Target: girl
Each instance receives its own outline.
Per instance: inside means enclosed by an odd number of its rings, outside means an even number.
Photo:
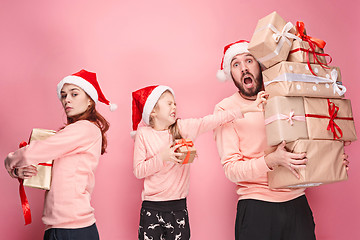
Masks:
[[[133,129],[136,133],[134,148],[134,173],[137,178],[144,179],[144,188],[142,192],[142,207],[140,215],[140,223],[138,235],[139,239],[190,239],[190,231],[186,201],[189,188],[189,176],[190,164],[179,164],[182,162],[177,158],[182,154],[173,152],[181,145],[172,146],[175,139],[187,138],[194,140],[198,135],[211,130],[227,122],[243,117],[244,113],[252,111],[262,111],[262,103],[265,103],[267,95],[263,91],[259,93],[254,103],[246,108],[233,111],[228,111],[215,115],[209,115],[199,119],[186,119],[182,120],[176,118],[176,106],[173,90],[166,86],[149,86],[133,92]]]
[[[95,180],[94,173],[99,161],[100,155],[104,154],[107,146],[107,141],[105,133],[109,127],[109,123],[95,110],[95,104],[99,101],[109,105],[109,101],[105,98],[96,79],[96,74],[85,70],[82,70],[74,74],[66,77],[57,85],[57,93],[67,116],[67,125],[54,135],[44,140],[32,142],[27,146],[9,154],[5,160],[5,166],[10,175],[15,178],[29,178],[36,175],[36,168],[32,166],[53,159],[52,179],[51,190],[46,192],[42,219],[47,229],[44,235],[44,240],[56,239],[61,240],[73,240],[82,239],[93,240],[100,239],[95,222],[94,211],[90,203]],[[116,105],[110,105],[112,109],[116,109]]]

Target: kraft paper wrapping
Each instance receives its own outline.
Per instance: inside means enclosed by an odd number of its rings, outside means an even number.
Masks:
[[[265,113],[264,111],[265,118],[267,141],[269,146],[277,145],[283,141],[289,142],[294,141],[298,139],[308,139],[307,127],[305,120],[305,115],[303,97],[291,97],[277,96],[268,100],[267,104],[265,106]]]
[[[175,139],[174,145],[178,144],[180,142],[184,141],[188,143],[188,146],[185,146],[185,145],[178,148],[175,152],[182,153],[183,153],[182,155],[177,158],[181,160],[183,160],[184,161],[189,151],[190,153],[189,158],[187,162],[183,162],[183,164],[185,164],[192,163],[197,155],[196,153],[197,153],[195,148],[193,145],[192,141],[189,139],[177,139],[176,141]]]
[[[279,15],[275,12],[274,12],[259,20],[255,30],[248,47],[249,52],[260,62],[267,68],[279,62],[286,60],[288,56],[294,38],[298,38],[294,34],[296,33],[296,29],[290,22],[288,23]]]
[[[329,129],[328,131],[328,126],[330,122],[329,104],[327,99],[315,98],[304,98],[304,104],[307,128],[309,137],[309,139],[325,139],[334,140],[334,133]],[[339,136],[338,140],[349,141],[354,141],[357,139],[353,117],[351,103],[349,99],[329,99],[330,102],[334,103],[337,108],[338,106],[338,111],[335,118],[333,119],[333,123],[335,126],[336,135]],[[312,115],[317,115],[324,116],[327,118],[317,117],[311,117]],[[342,136],[336,127],[338,126],[342,132]]]
[[[52,166],[50,166],[37,165],[37,171],[38,171],[37,175],[32,177],[28,179],[24,179],[23,184],[25,186],[42,189],[46,190],[50,190],[51,182],[51,180]],[[50,130],[34,128],[32,131],[29,142],[40,140],[43,140],[55,134],[56,132],[52,130]],[[46,162],[46,164],[50,164],[52,165],[53,161],[54,160],[51,160]]]
[[[343,155],[344,151],[343,146],[343,142],[339,141],[323,140],[298,140],[294,142],[287,144],[286,147],[289,151],[296,153],[301,153],[306,152],[308,161],[306,167],[300,170],[299,169],[300,179],[299,179],[288,169],[282,166],[277,167],[272,171],[268,173],[269,188],[297,188],[318,186],[322,184],[332,183],[347,180],[347,173],[345,165],[343,163]]]
[[[343,98],[346,91],[346,89],[342,84],[341,73],[339,67],[330,67],[330,69],[325,69],[316,64],[311,64],[312,69],[317,75],[316,77],[311,73],[306,63],[288,62],[284,61],[262,72],[265,89],[269,94],[269,98],[276,96],[306,96],[311,97],[334,98]]]
[[[311,49],[308,42],[304,41],[302,41],[294,40],[288,56],[287,61],[292,62],[298,62],[307,63],[307,54],[305,51],[301,51],[301,50],[291,53],[291,51],[298,49],[304,49],[312,51],[311,50]],[[314,57],[313,53],[309,52],[308,57],[309,55],[309,63],[314,64],[319,64],[314,58]],[[327,65],[326,57],[317,55],[317,58],[321,64]],[[315,47],[315,52],[318,53],[323,54],[324,50],[316,45],[314,43]]]

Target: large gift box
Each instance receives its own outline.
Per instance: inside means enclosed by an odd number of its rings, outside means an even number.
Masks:
[[[325,54],[323,49],[314,44],[312,49],[307,41],[304,41],[294,40],[288,56],[287,61],[292,62],[300,62],[305,63],[309,62],[311,64],[320,64],[327,65],[327,61],[326,58],[327,54]]]
[[[286,60],[288,56],[292,43],[293,39],[300,39],[294,35],[296,31],[292,23],[286,21],[279,15],[275,11],[267,16],[259,20],[255,30],[248,47],[249,52],[260,62],[267,68],[279,62]]]
[[[304,98],[304,104],[306,121],[309,139],[329,139],[333,140],[354,141],[357,139],[355,129],[353,116],[352,112],[351,103],[349,99],[332,99],[310,98]]]
[[[192,163],[194,159],[196,156],[196,150],[192,141],[188,139],[179,139],[175,140],[173,145],[180,144],[182,145],[178,148],[177,148],[175,152],[182,153],[183,153],[182,156],[177,157],[181,160],[183,160],[182,164],[185,164]]]
[[[268,145],[271,146],[277,145],[283,141],[289,142],[294,141],[298,139],[308,139],[307,127],[306,124],[305,119],[304,102],[302,97],[293,97],[277,96],[268,100],[267,104],[265,106],[265,112],[264,110],[266,131]]]
[[[52,167],[53,160],[50,160],[44,163],[40,163],[36,166],[37,168],[37,175],[27,179],[24,179],[23,184],[25,186],[42,189],[46,190],[50,190],[51,183],[51,179]],[[31,142],[39,140],[43,140],[55,134],[56,132],[52,130],[50,130],[34,128],[32,131],[29,142]]]
[[[314,76],[306,63],[289,62],[284,61],[262,72],[265,89],[269,94],[270,98],[274,96],[305,96],[312,97],[335,98],[342,98],[347,89],[342,84],[340,69],[337,67],[330,67],[330,69],[325,69],[316,64],[310,64],[313,71],[318,75]]]
[[[306,152],[306,156],[308,160],[306,167],[299,170],[300,180],[288,169],[282,166],[278,166],[272,171],[268,172],[268,182],[270,188],[297,188],[319,186],[317,185],[342,181],[347,179],[347,173],[345,165],[343,163],[343,155],[344,151],[343,146],[343,142],[339,141],[323,140],[305,140],[301,139],[291,143],[286,144],[286,148],[291,152],[298,153]]]

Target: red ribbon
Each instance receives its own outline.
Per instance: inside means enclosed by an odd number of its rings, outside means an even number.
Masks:
[[[301,38],[304,41],[308,42],[310,49],[302,49],[304,48],[296,49],[289,52],[292,53],[300,50],[306,52],[307,62],[309,69],[313,75],[317,76],[313,71],[311,66],[310,63],[309,56],[310,52],[312,54],[314,59],[314,63],[318,63],[322,68],[331,69],[325,65],[332,63],[332,59],[328,54],[324,54],[316,53],[315,50],[316,46],[317,46],[322,49],[326,46],[326,42],[320,39],[308,36],[306,33],[305,26],[303,22],[301,21],[297,21],[296,26],[298,31],[297,36]],[[317,55],[322,56],[328,56],[330,57],[330,61],[329,62],[324,64],[319,61]]]
[[[343,134],[341,128],[336,124],[334,120],[336,119],[347,120],[353,120],[353,118],[351,117],[338,117],[337,114],[339,110],[339,107],[337,106],[332,102],[328,99],[327,100],[328,104],[328,108],[329,116],[318,115],[314,114],[305,114],[305,117],[325,118],[326,118],[330,119],[327,127],[328,132],[330,130],[333,134],[333,138],[334,140],[339,139],[343,137]]]
[[[180,139],[176,144],[181,144],[181,146],[179,147],[186,146],[187,150],[187,154],[183,162],[181,163],[183,164],[187,164],[189,160],[190,156],[190,154],[189,147],[193,147],[194,145],[192,141],[184,139]]]
[[[25,225],[27,225],[31,223],[32,221],[31,213],[29,204],[25,191],[23,184],[23,179],[18,178],[19,184],[19,193],[24,217],[25,221]],[[19,148],[21,148],[27,145],[27,143],[26,142],[22,142],[19,144]]]

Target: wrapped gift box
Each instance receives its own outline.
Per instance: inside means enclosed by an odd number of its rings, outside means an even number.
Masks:
[[[52,167],[53,160],[50,160],[45,163],[40,163],[36,166],[37,168],[37,175],[32,177],[28,179],[24,179],[23,184],[25,186],[42,189],[46,190],[50,190],[51,183],[51,179]],[[39,140],[43,140],[55,134],[56,132],[52,130],[50,130],[34,128],[32,131],[29,142],[31,142]]]
[[[304,102],[302,97],[291,97],[277,96],[268,100],[267,104],[265,106],[265,113],[264,111],[265,118],[266,132],[268,145],[271,146],[277,145],[283,141],[289,142],[294,141],[298,139],[308,139],[307,128],[305,120]]]
[[[320,66],[315,64],[310,64],[313,70],[318,76],[314,76],[306,63],[288,62],[284,61],[262,72],[265,89],[269,94],[270,98],[274,96],[305,96],[312,97],[335,98],[342,98],[347,89],[342,84],[340,69],[337,67],[330,67],[330,69],[325,69]]]
[[[322,184],[337,182],[342,181],[347,179],[347,173],[345,165],[343,163],[343,142],[339,141],[323,140],[301,140],[286,144],[286,148],[290,151],[296,153],[301,153],[306,152],[306,156],[308,160],[306,167],[299,170],[300,180],[288,169],[282,166],[277,167],[272,171],[268,172],[268,180],[270,188],[297,188],[318,186]]]
[[[294,40],[288,56],[287,61],[292,62],[296,62],[307,63],[309,58],[309,63],[312,64],[317,64],[321,63],[322,64],[327,65],[327,63],[325,55],[323,49],[314,44],[315,51],[312,51],[308,42],[304,41]],[[316,55],[317,61],[313,56]]]
[[[182,164],[185,164],[192,163],[194,159],[196,156],[196,150],[192,141],[188,139],[178,139],[174,141],[174,145],[178,144],[182,144],[182,146],[178,148],[177,148],[175,152],[182,153],[183,153],[182,156],[177,157],[181,160],[183,160]]]
[[[289,21],[288,23],[279,15],[275,11],[267,16],[259,20],[255,30],[248,47],[249,52],[260,62],[267,68],[279,62],[286,60],[288,56],[294,38],[300,39],[294,35],[296,32],[295,27]]]
[[[307,128],[308,131],[309,139],[329,139],[334,140],[353,141],[357,140],[352,111],[350,99],[332,99],[310,98],[304,98],[304,104]]]

